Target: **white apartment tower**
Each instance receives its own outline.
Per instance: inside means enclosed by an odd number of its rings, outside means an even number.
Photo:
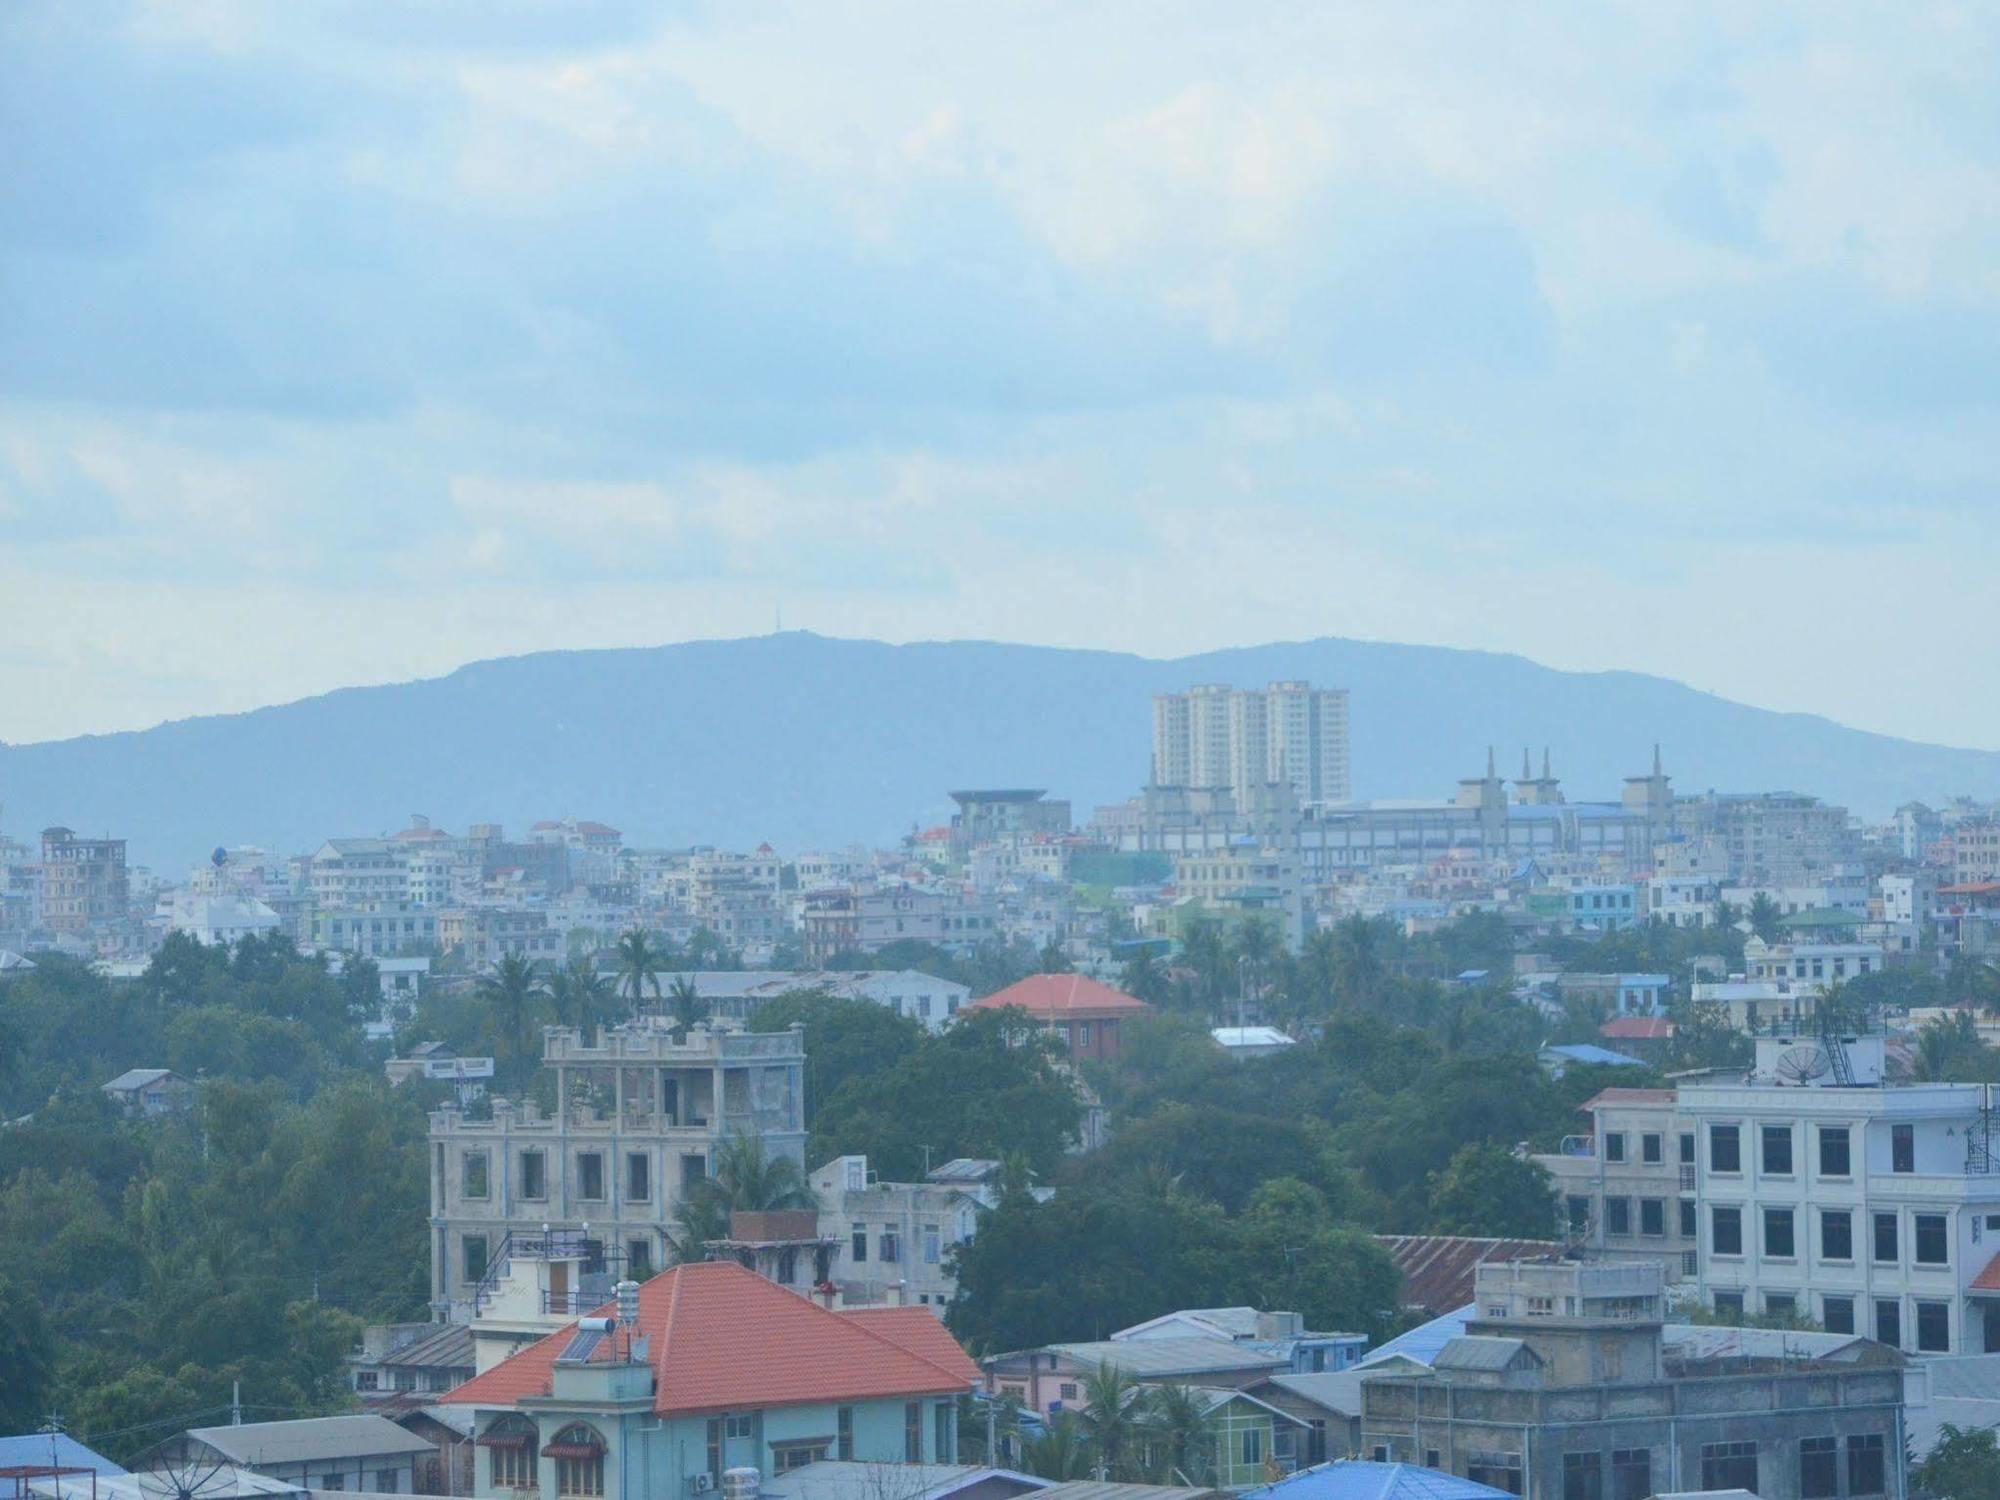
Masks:
[[[1240,810],[1254,805],[1262,788],[1287,784],[1298,802],[1342,802],[1350,798],[1348,696],[1345,689],[1317,689],[1305,682],[1287,680],[1260,690],[1235,690],[1226,685],[1199,685],[1182,694],[1163,694],[1154,698],[1152,782],[1155,786],[1229,788]]]

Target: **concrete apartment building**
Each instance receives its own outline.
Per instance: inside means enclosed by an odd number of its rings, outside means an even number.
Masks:
[[[583,1275],[603,1282],[544,1288],[553,1298],[602,1296],[619,1266],[632,1275],[665,1264],[666,1232],[685,1193],[709,1175],[715,1149],[730,1135],[760,1134],[768,1153],[803,1162],[803,1030],[764,1035],[696,1026],[681,1038],[648,1017],[605,1030],[593,1045],[575,1029],[545,1028],[544,1064],[555,1077],[555,1110],[545,1114],[531,1101],[495,1100],[484,1120],[449,1107],[431,1115],[432,1304],[435,1315],[465,1322],[508,1270],[515,1246],[568,1234],[586,1241]],[[528,1259],[551,1258],[530,1247]]]
[[[1296,852],[1291,848],[1248,841],[1233,847],[1182,856],[1175,861],[1174,880],[1179,903],[1173,910],[1179,917],[1194,911],[1235,921],[1262,920],[1272,925],[1285,946],[1297,951],[1306,933],[1305,902]]]
[[[71,829],[58,826],[42,831],[37,903],[37,925],[53,933],[80,934],[125,920],[129,914],[130,892],[125,839],[80,839]]]
[[[1732,794],[1710,792],[1676,799],[1672,816],[1674,833],[1684,840],[1716,849],[1727,861],[1728,884],[1749,886],[1802,886],[1820,881],[1860,863],[1860,843],[1847,810],[1795,792]]]
[[[1796,1361],[1719,1361],[1693,1370],[1675,1367],[1662,1344],[1663,1286],[1658,1267],[1549,1260],[1483,1264],[1476,1273],[1475,1306],[1463,1335],[1447,1341],[1427,1369],[1399,1364],[1391,1373],[1360,1378],[1362,1451],[1379,1461],[1422,1464],[1534,1500],[1641,1500],[1682,1491],[1746,1491],[1764,1500],[1899,1499],[1906,1492],[1901,1371],[1893,1366]]]
[[[1260,690],[1236,690],[1224,685],[1200,685],[1182,694],[1163,694],[1154,698],[1152,784],[1161,787],[1229,789],[1239,812],[1255,808],[1272,786],[1288,786],[1294,805],[1345,802],[1350,795],[1348,695],[1345,689],[1315,689],[1308,683],[1287,680]]]
[[[997,938],[997,916],[991,904],[955,891],[913,886],[891,886],[878,888],[844,888],[806,893],[801,904],[800,922],[807,961],[822,966],[843,952],[874,953],[896,941],[922,941],[952,951],[969,951]]]
[[[1695,1277],[1699,1221],[1694,1160],[1696,1137],[1678,1119],[1675,1090],[1613,1087],[1601,1091],[1583,1106],[1593,1125],[1589,1134],[1565,1138],[1558,1153],[1535,1157],[1553,1180],[1565,1243],[1608,1260],[1658,1261],[1670,1282]]]

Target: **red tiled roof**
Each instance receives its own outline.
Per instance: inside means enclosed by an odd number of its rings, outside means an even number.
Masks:
[[[1666,1017],[1652,1016],[1626,1016],[1608,1019],[1599,1028],[1600,1036],[1610,1039],[1635,1040],[1665,1040],[1674,1036],[1674,1025]]]
[[[1676,1090],[1623,1087],[1607,1087],[1584,1102],[1579,1108],[1581,1112],[1607,1106],[1669,1105],[1677,1101]]]
[[[1969,1291],[2000,1292],[2000,1252],[1996,1254],[1970,1285]]]
[[[1437,1315],[1456,1310],[1473,1300],[1475,1270],[1480,1264],[1538,1258],[1559,1253],[1560,1246],[1551,1241],[1436,1235],[1377,1235],[1372,1238],[1385,1249],[1403,1277],[1402,1306],[1420,1308]]]
[[[1102,983],[1077,974],[1043,974],[1030,976],[973,1003],[965,1009],[996,1009],[1015,1006],[1040,1019],[1094,1019],[1148,1013],[1152,1008],[1148,1004]]]
[[[952,1394],[968,1390],[980,1379],[978,1369],[931,1313],[922,1307],[832,1311],[729,1261],[676,1266],[641,1286],[638,1332],[648,1339],[657,1414],[713,1412],[811,1403]],[[509,1407],[523,1397],[548,1394],[556,1361],[576,1330],[573,1324],[515,1354],[442,1398],[451,1403],[490,1407]],[[612,1341],[605,1341],[598,1355],[608,1359]]]

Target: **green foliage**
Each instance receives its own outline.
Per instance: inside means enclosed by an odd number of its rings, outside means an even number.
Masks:
[[[810,1158],[865,1153],[884,1178],[904,1181],[920,1177],[926,1166],[961,1156],[1000,1157],[1019,1151],[1039,1175],[1052,1174],[1081,1128],[1082,1108],[1062,1047],[1017,1010],[965,1012],[941,1034],[921,1034],[913,1047],[887,1067],[849,1075],[836,1088],[823,1092],[811,1122]]]
[[[1166,1103],[1152,1114],[1117,1131],[1103,1147],[1076,1160],[1063,1181],[1100,1192],[1121,1181],[1155,1170],[1232,1213],[1239,1212],[1261,1184],[1276,1178],[1309,1183],[1327,1199],[1351,1205],[1355,1190],[1342,1168],[1331,1130],[1321,1122],[1290,1120],[1196,1104]]]
[[[55,1375],[55,1345],[39,1302],[29,1285],[0,1277],[0,1432],[15,1434],[36,1431],[49,1410]]]
[[[1468,1143],[1432,1178],[1430,1228],[1436,1233],[1508,1238],[1551,1238],[1555,1227],[1552,1178],[1543,1167],[1490,1143]]]
[[[1930,1453],[1910,1470],[1911,1490],[1938,1500],[1989,1500],[2000,1495],[2000,1439],[1991,1427],[1965,1428],[1945,1422]]]
[[[974,999],[989,995],[1037,971],[1041,952],[1023,943],[988,943],[961,957],[921,940],[903,939],[868,953],[851,950],[836,954],[828,961],[827,968],[837,971],[910,969],[968,986]]]
[[[724,1140],[715,1153],[712,1174],[687,1194],[678,1206],[675,1232],[670,1237],[677,1262],[706,1260],[708,1243],[728,1236],[731,1213],[814,1208],[818,1202],[799,1163],[790,1157],[769,1155],[761,1135],[740,1135]]]
[[[837,997],[823,989],[789,989],[760,1005],[748,1019],[752,1032],[781,1032],[796,1024],[803,1025],[806,1060],[806,1100],[809,1117],[852,1080],[874,1077],[916,1051],[925,1038],[925,1028],[916,1019],[903,1017],[888,1007],[868,1000]],[[819,1161],[833,1152],[809,1151],[809,1159]]]

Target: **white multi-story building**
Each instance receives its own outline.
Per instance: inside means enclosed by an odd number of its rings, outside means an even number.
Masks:
[[[1698,1135],[1696,1175],[1701,1235],[1698,1287],[1702,1300],[1717,1310],[1799,1315],[1836,1332],[1858,1332],[1916,1354],[2000,1353],[2000,1135],[1981,1086],[1944,1084],[1881,1086],[1883,1039],[1872,1036],[1831,1041],[1806,1034],[1759,1039],[1758,1071],[1746,1083],[1685,1086],[1679,1091],[1678,1120]],[[1836,1073],[1855,1078],[1853,1087],[1837,1083]]]
[[[1699,875],[1655,875],[1648,884],[1650,914],[1670,926],[1687,929],[1706,928],[1715,922],[1719,887],[1712,878]]]
[[[1317,689],[1302,681],[1285,681],[1260,690],[1236,690],[1220,684],[1199,685],[1182,694],[1161,694],[1154,699],[1152,784],[1162,787],[1229,788],[1239,813],[1265,802],[1269,787],[1287,785],[1296,804],[1345,802],[1350,797],[1348,695],[1344,689]]]
[[[1592,1118],[1591,1133],[1565,1138],[1558,1153],[1536,1157],[1553,1181],[1566,1243],[1611,1259],[1660,1260],[1671,1282],[1694,1276],[1698,1234],[1694,1134],[1678,1118],[1675,1090],[1613,1087],[1602,1090],[1581,1108]]]
[[[1793,993],[1823,993],[1831,984],[1881,970],[1885,957],[1880,945],[1865,943],[1791,943],[1767,944],[1753,936],[1745,945],[1745,978],[1754,981],[1780,981],[1788,984]]]
[[[323,910],[366,907],[377,903],[399,903],[408,900],[408,881],[404,847],[394,840],[378,838],[337,838],[328,840],[312,857],[309,887],[316,906]]]

